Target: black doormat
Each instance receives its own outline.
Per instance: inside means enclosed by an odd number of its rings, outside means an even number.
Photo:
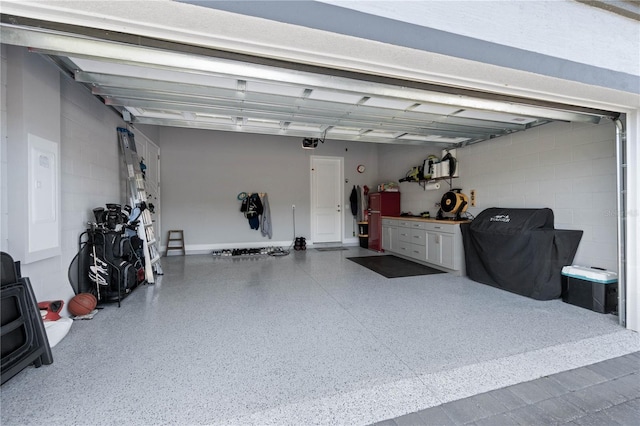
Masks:
[[[380,256],[348,257],[348,259],[375,272],[388,278],[393,278],[415,276],[445,273],[443,271],[413,262],[405,259],[390,255],[384,255]]]
[[[340,246],[336,247],[320,247],[315,249],[318,251],[324,252],[327,251],[339,251],[348,250],[347,248]]]

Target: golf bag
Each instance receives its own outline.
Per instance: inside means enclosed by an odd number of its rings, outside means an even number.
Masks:
[[[142,241],[138,236],[128,237],[121,232],[112,231],[107,229],[95,229],[87,231],[91,248],[88,258],[88,277],[99,301],[104,300],[120,300],[144,280],[143,262],[138,254],[142,248]]]

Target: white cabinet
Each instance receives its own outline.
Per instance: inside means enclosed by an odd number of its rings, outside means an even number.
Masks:
[[[398,245],[398,234],[397,221],[389,219],[382,219],[382,247],[383,251],[393,251],[397,249]]]
[[[391,237],[391,230],[392,228],[388,226],[382,225],[382,250],[384,251],[388,251],[392,250]]]
[[[427,232],[427,247],[428,255],[427,260],[431,263],[437,264],[452,269],[456,266],[454,249],[455,247],[454,234],[447,233],[443,231],[439,232]]]
[[[460,275],[464,275],[464,253],[459,223],[437,221],[432,219],[402,219],[383,218],[383,248],[387,251],[415,261],[439,268]]]
[[[454,234],[440,234],[440,245],[441,253],[440,264],[445,267],[452,269],[461,269],[464,261],[460,255],[456,256],[455,247]]]
[[[407,229],[399,228],[398,232],[402,235],[406,235],[406,239],[399,241],[398,248],[398,252],[406,256],[417,260],[424,261],[427,259],[426,252],[426,246],[425,242],[426,236],[426,232]]]
[[[462,237],[459,224],[444,223],[435,221],[426,223],[427,233],[427,244],[428,254],[427,259],[430,263],[450,269],[457,270],[464,270],[464,253],[462,243]]]
[[[427,232],[427,254],[428,252],[427,260],[432,263],[441,263],[441,259],[442,257],[441,253],[440,234],[433,232]]]
[[[397,220],[397,227],[398,241],[397,250],[389,250],[417,260],[422,261],[427,261],[427,252],[426,241],[427,235],[424,223],[411,221]]]

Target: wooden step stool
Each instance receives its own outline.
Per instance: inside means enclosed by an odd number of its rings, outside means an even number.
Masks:
[[[165,256],[167,256],[170,250],[181,250],[183,255],[186,255],[186,252],[184,242],[184,234],[183,230],[168,230],[167,245]],[[174,234],[178,236],[173,237]]]

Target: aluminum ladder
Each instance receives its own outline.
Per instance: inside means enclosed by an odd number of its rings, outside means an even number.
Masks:
[[[121,149],[127,170],[127,180],[130,197],[130,201],[132,208],[139,207],[142,211],[138,223],[137,231],[138,235],[143,241],[143,249],[145,264],[145,278],[148,283],[153,284],[155,280],[154,272],[159,275],[163,275],[160,259],[160,253],[155,235],[151,213],[148,208],[147,201],[147,194],[144,177],[140,165],[140,160],[136,148],[134,134],[125,128],[118,127],[117,130]]]

